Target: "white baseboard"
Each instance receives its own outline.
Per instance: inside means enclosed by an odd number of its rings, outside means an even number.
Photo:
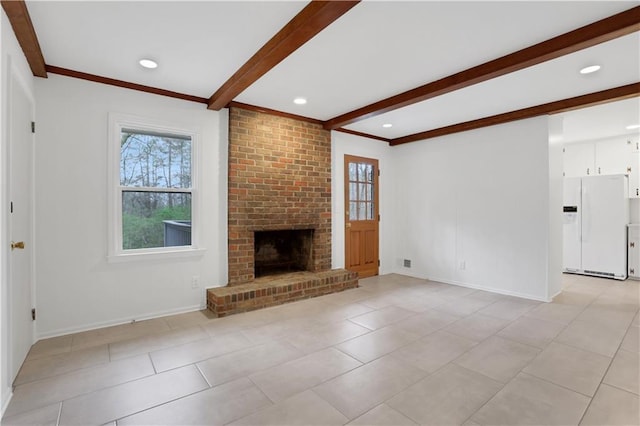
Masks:
[[[532,300],[544,302],[550,302],[546,298],[531,294],[501,289],[490,287],[483,286],[470,283],[460,282],[453,280],[446,280],[434,278],[429,278],[429,280],[434,281],[442,282],[448,284],[455,285],[463,287],[476,289],[504,295],[522,298]]]
[[[76,327],[72,327],[63,329],[53,330],[41,333],[36,333],[36,341],[43,339],[61,336],[71,334],[124,324],[152,319],[158,318],[166,316],[197,311],[205,308],[201,305],[192,305],[190,306],[161,311],[154,312],[136,316],[116,319],[92,323]]]
[[[510,296],[545,302],[549,302],[553,299],[547,299],[541,296],[525,293],[490,287],[448,279],[435,277],[425,277],[414,274],[408,273],[408,271],[396,270],[395,273],[416,278],[453,285],[485,291]]]

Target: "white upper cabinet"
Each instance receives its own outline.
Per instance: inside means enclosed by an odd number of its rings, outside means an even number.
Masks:
[[[592,143],[578,143],[564,145],[563,152],[564,176],[567,177],[581,177],[589,175],[594,175],[595,161],[595,145]]]
[[[624,135],[616,137],[595,141],[566,144],[563,149],[564,177],[581,177],[595,175],[627,174],[629,178],[629,198],[640,198],[640,137],[636,135]]]
[[[619,138],[596,142],[595,145],[595,174],[601,175],[624,174],[630,173],[632,147],[635,148],[635,143],[632,144],[631,138],[620,137]]]

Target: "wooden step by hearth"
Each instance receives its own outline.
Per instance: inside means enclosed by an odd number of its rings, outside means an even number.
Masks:
[[[245,312],[332,293],[358,287],[358,277],[357,273],[341,269],[319,272],[297,272],[270,276],[260,277],[249,283],[209,289],[207,291],[207,308],[214,313],[216,317],[222,317],[237,313]]]

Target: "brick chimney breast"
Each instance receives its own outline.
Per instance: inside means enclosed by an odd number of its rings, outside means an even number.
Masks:
[[[228,256],[229,268],[229,285],[245,284],[255,279],[254,252],[254,235],[255,231],[312,230],[313,240],[309,270],[315,272],[331,270],[331,133],[318,124],[232,107],[230,111],[229,124]]]

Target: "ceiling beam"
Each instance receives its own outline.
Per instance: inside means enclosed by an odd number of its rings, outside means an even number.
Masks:
[[[210,97],[208,108],[214,110],[219,110],[225,107],[238,95],[317,34],[359,3],[359,1],[312,1],[261,48],[228,80]]]
[[[105,77],[68,69],[49,65],[46,65],[46,71],[51,73],[65,76],[114,86],[143,92],[184,100],[194,102],[205,104],[208,104],[208,99],[158,88]]]
[[[21,47],[34,76],[47,78],[47,73],[45,67],[45,61],[29,14],[24,0],[1,0],[2,6],[9,20],[19,44]]]
[[[506,123],[535,117],[543,115],[553,114],[596,105],[640,96],[640,82],[589,94],[561,100],[500,114],[443,127],[397,138],[391,140],[390,145],[394,146],[452,134]]]
[[[325,129],[334,129],[404,107],[501,76],[605,42],[640,30],[640,5],[628,10],[539,43],[496,59],[429,83],[419,87],[385,99],[333,118],[325,122]]]

